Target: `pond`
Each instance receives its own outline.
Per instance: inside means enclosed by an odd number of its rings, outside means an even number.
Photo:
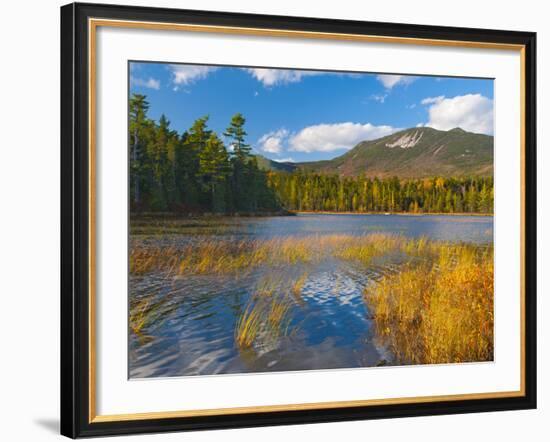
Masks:
[[[131,274],[129,288],[131,324],[129,335],[129,377],[134,378],[366,367],[394,364],[392,350],[376,334],[372,314],[364,299],[365,288],[389,274],[395,273],[411,258],[396,252],[375,255],[365,264],[348,260],[338,247],[343,242],[349,246],[371,235],[381,234],[402,238],[427,238],[438,241],[474,243],[482,246],[493,242],[493,218],[489,216],[336,215],[300,214],[287,217],[221,218],[210,219],[137,221],[132,225],[131,249],[163,251],[184,255],[194,248],[202,248],[212,255],[209,262],[224,262],[223,267],[204,268],[204,259],[192,268],[177,261],[177,271],[173,271],[175,265]],[[231,260],[225,260],[224,249],[245,249],[244,264],[232,255]],[[309,252],[306,260],[287,250],[288,244],[299,244]],[[253,253],[245,247],[254,243]],[[232,266],[235,271],[224,271]]]

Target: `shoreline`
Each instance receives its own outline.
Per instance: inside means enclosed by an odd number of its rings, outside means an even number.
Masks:
[[[456,213],[434,212],[413,213],[409,212],[355,212],[317,211],[293,211],[292,213],[296,215],[304,214],[311,215],[376,215],[385,216],[389,215],[406,216],[477,216],[494,217],[493,213],[464,212]]]
[[[315,211],[285,211],[276,212],[253,212],[249,213],[245,212],[227,213],[171,213],[161,212],[157,213],[151,212],[138,213],[134,212],[130,212],[129,220],[160,219],[187,220],[199,219],[232,218],[252,218],[256,217],[260,218],[293,216],[304,215],[345,215],[350,216],[354,215],[399,216],[421,217],[424,216],[449,216],[490,217],[494,217],[494,213],[478,213],[464,212],[456,213],[434,212],[415,213],[407,212],[359,212]]]
[[[297,216],[296,212],[283,210],[275,212],[238,212],[228,213],[200,212],[187,213],[155,212],[130,212],[129,219],[146,219],[150,218],[157,219],[161,218],[172,219],[192,219],[225,218],[239,218],[262,217],[272,217]]]

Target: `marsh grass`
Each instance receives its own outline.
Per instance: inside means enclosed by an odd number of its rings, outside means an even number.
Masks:
[[[371,263],[372,259],[375,257],[397,252],[403,249],[407,242],[405,238],[401,236],[378,233],[373,233],[364,236],[354,237],[345,236],[339,239],[335,249],[334,255],[341,259],[358,261],[363,264],[367,265]]]
[[[378,338],[393,352],[397,363],[415,364],[424,363],[445,363],[493,360],[493,249],[491,245],[480,246],[471,244],[442,242],[421,238],[411,239],[398,235],[372,233],[361,236],[335,235],[286,236],[267,239],[231,239],[201,238],[185,245],[153,246],[135,241],[130,254],[130,270],[135,276],[160,271],[170,276],[201,274],[232,274],[239,277],[261,267],[267,269],[266,276],[257,285],[237,320],[234,331],[235,345],[241,350],[264,347],[291,333],[290,326],[293,307],[302,303],[301,294],[307,280],[309,267],[325,259],[337,259],[351,262],[367,271],[376,257],[399,256],[399,263],[392,271],[375,278],[365,291],[364,300],[374,321]],[[166,308],[152,297],[143,299],[131,306],[130,321],[132,331],[139,336],[152,324],[166,315]],[[293,279],[287,281],[288,269],[305,269]]]
[[[254,268],[262,265],[277,266],[311,262],[316,259],[313,249],[318,249],[318,245],[312,246],[308,238],[285,237],[266,240],[201,240],[188,245],[167,247],[133,246],[130,255],[130,272],[137,275],[157,271],[179,274],[230,273]]]
[[[153,293],[131,301],[129,308],[129,326],[131,331],[137,336],[141,343],[149,342],[152,338],[148,332],[151,326],[159,326],[178,306],[170,302],[170,296],[158,296],[158,294]]]
[[[140,337],[144,337],[143,331],[161,317],[161,304],[157,302],[152,302],[152,297],[148,296],[135,302],[130,306],[129,317],[129,322],[130,328],[134,334]]]
[[[313,235],[302,237],[289,236],[267,239],[245,240],[233,240],[201,239],[192,243],[176,246],[153,246],[136,243],[131,249],[129,262],[131,274],[140,275],[156,271],[161,271],[174,274],[195,274],[240,272],[263,266],[277,267],[318,262],[328,257],[335,257],[348,260],[359,260],[366,264],[374,257],[398,249],[407,242],[401,236],[380,234],[376,233],[357,237],[350,235]]]
[[[272,277],[268,277],[260,281],[253,295],[238,319],[235,328],[235,342],[238,348],[242,350],[258,347],[267,346],[283,336],[288,336],[291,332],[290,328],[291,318],[290,314],[294,301],[292,297],[293,291],[298,284],[302,284],[306,277],[302,275],[288,287],[283,280]]]
[[[308,272],[305,272],[300,276],[291,284],[291,288],[290,291],[296,301],[301,304],[303,303],[302,296],[302,291],[308,277]]]
[[[365,301],[373,313],[377,331],[395,355],[397,362],[410,364],[472,362],[493,360],[493,281],[494,275],[492,247],[481,249],[473,246],[429,243],[408,245],[413,252],[425,247],[427,252],[433,255],[431,260],[410,262],[400,273],[386,276],[365,290]]]
[[[288,314],[292,305],[291,299],[285,295],[266,298],[257,298],[249,302],[237,322],[235,329],[235,342],[237,346],[242,349],[250,348],[255,345],[260,346],[268,344],[283,336],[288,336],[290,320]]]
[[[191,234],[195,235],[206,234],[223,234],[229,231],[236,231],[239,227],[238,221],[233,218],[227,217],[199,217],[179,218],[171,216],[160,217],[157,215],[153,216],[142,216],[140,217],[132,216],[132,221],[130,227],[130,234],[143,236]]]

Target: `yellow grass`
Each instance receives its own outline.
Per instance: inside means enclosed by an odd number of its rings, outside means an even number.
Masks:
[[[261,281],[251,299],[242,313],[236,324],[235,331],[235,342],[238,347],[242,349],[250,348],[257,344],[265,344],[287,334],[290,321],[289,313],[293,303],[291,298],[287,292],[281,290],[281,282],[270,278]],[[291,285],[295,286],[296,282]]]
[[[252,346],[261,330],[263,323],[264,313],[262,309],[258,308],[259,304],[249,303],[235,326],[235,341],[238,347],[243,348],[248,348]]]
[[[139,300],[130,310],[129,320],[131,330],[136,334],[140,335],[142,330],[145,325],[147,321],[147,313],[149,306],[149,300]]]
[[[261,281],[237,321],[234,332],[236,345],[241,349],[254,348],[288,333],[291,305],[301,302],[301,294],[308,276],[305,272],[292,281],[285,281],[288,268],[300,264],[313,264],[327,258],[348,260],[367,267],[375,257],[393,254],[403,256],[405,262],[398,272],[383,276],[365,290],[364,300],[373,315],[378,336],[395,355],[398,363],[444,363],[493,360],[493,246],[486,247],[429,240],[425,238],[409,239],[402,236],[373,233],[361,236],[343,235],[313,235],[302,237],[291,236],[268,239],[245,239],[235,240],[203,239],[184,246],[149,246],[135,242],[130,253],[130,271],[136,275],[159,271],[174,275],[183,274],[241,274],[262,266],[269,268],[270,277]],[[131,306],[130,325],[135,334],[141,334],[165,309],[146,299]]]
[[[277,338],[286,335],[288,331],[288,315],[291,305],[290,299],[284,296],[267,299],[263,299],[250,302],[237,322],[235,330],[235,341],[238,347],[243,348],[249,348],[260,340],[269,341]]]
[[[401,250],[406,243],[406,239],[401,236],[377,233],[367,235],[358,237],[348,236],[341,239],[337,245],[335,252],[335,256],[347,260],[355,260],[368,265],[374,257],[383,255],[389,252],[393,252]]]
[[[407,265],[405,269],[397,274],[383,277],[377,284],[365,290],[365,299],[374,316],[377,332],[386,342],[400,363],[451,363],[473,361],[489,361],[493,359],[493,248],[482,251],[471,246],[428,243],[430,253],[439,255],[434,261]]]
[[[291,292],[295,297],[299,299],[301,295],[302,290],[304,286],[308,276],[308,272],[304,272],[300,277],[293,282],[291,288]]]
[[[157,247],[133,246],[130,255],[130,273],[135,274],[143,274],[158,270],[181,274],[226,273],[239,271],[263,265],[275,266],[309,262],[315,259],[314,250],[319,249],[319,245],[310,242],[311,238],[284,237],[265,240],[240,240],[236,241],[220,240],[202,240],[186,246],[178,247]]]
[[[165,319],[178,305],[169,303],[170,297],[166,295],[159,297],[154,294],[150,294],[139,299],[131,301],[129,309],[129,325],[130,329],[138,338],[143,339],[148,338],[146,330],[153,325],[157,325]]]
[[[141,336],[144,329],[153,323],[162,316],[162,303],[158,302],[154,302],[152,297],[148,296],[131,304],[129,315],[129,324],[131,329],[136,335]]]
[[[313,235],[302,237],[291,236],[261,240],[227,240],[205,239],[182,246],[148,246],[136,244],[130,250],[130,272],[135,275],[158,271],[180,274],[229,273],[247,270],[264,265],[273,267],[316,262],[329,256],[334,256],[344,259],[353,259],[368,263],[372,257],[381,255],[393,249],[397,249],[407,241],[403,238],[395,235],[371,234],[363,236],[339,235],[329,235],[325,236]]]

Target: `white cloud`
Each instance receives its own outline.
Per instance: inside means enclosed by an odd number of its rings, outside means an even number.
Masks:
[[[413,76],[399,75],[389,75],[383,74],[385,75],[377,75],[377,80],[381,82],[386,89],[391,89],[398,85],[406,85],[410,84],[416,80],[417,78]]]
[[[294,162],[294,159],[291,157],[287,157],[285,158],[277,159],[273,159],[273,161],[280,163],[290,162]]]
[[[374,94],[370,96],[370,99],[378,102],[382,104],[384,103],[386,98],[387,98],[388,94]]]
[[[320,75],[324,74],[322,72],[294,70],[258,68],[249,68],[245,70],[250,73],[254,78],[262,83],[265,87],[269,87],[284,84],[300,82],[303,77]]]
[[[345,123],[329,124],[320,124],[307,127],[292,136],[289,141],[290,151],[311,152],[317,151],[326,152],[342,149],[349,149],[353,147],[358,143],[362,141],[376,139],[393,133],[399,130],[390,126],[375,126],[369,123],[365,124],[346,122]]]
[[[256,68],[244,68],[243,70],[247,72],[257,80],[262,83],[265,88],[292,83],[297,83],[306,77],[331,75],[332,76],[345,76],[351,78],[361,78],[361,75],[353,73],[347,73],[324,71],[310,71],[304,70],[282,69]]]
[[[130,79],[132,85],[142,87],[158,90],[160,89],[160,81],[151,77],[147,79],[138,78],[133,76]]]
[[[174,84],[179,85],[188,85],[193,83],[198,80],[206,78],[210,73],[216,71],[217,67],[194,65],[169,65],[169,69],[172,73],[173,77],[172,80]]]
[[[445,100],[445,96],[441,95],[440,96],[434,97],[428,97],[422,100],[421,99],[421,104],[424,105],[432,104],[441,102],[444,98]]]
[[[284,144],[289,134],[288,130],[283,128],[276,131],[274,131],[264,134],[258,141],[258,148],[264,152],[273,153],[278,153],[282,152],[284,148]]]
[[[488,134],[493,134],[493,100],[479,94],[469,94],[450,98],[443,97],[427,98],[421,101],[424,104],[429,104],[428,112],[429,116],[429,120],[425,125],[440,130],[449,130],[458,127],[470,132]]]

